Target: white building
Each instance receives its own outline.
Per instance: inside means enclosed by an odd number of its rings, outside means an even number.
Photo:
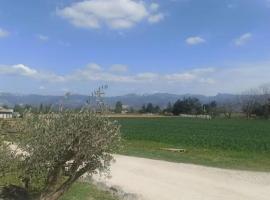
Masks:
[[[3,119],[12,118],[13,117],[13,113],[14,113],[13,109],[7,109],[0,107],[0,119],[3,118]]]

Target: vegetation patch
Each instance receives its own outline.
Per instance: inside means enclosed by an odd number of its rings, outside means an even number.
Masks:
[[[93,184],[78,182],[74,184],[70,189],[64,196],[59,199],[62,200],[117,200],[117,198],[113,196],[110,192],[101,190],[94,185]]]
[[[229,168],[249,170],[270,171],[270,125],[269,121],[265,120],[226,119],[215,119],[211,120],[197,119],[191,119],[176,117],[168,117],[166,118],[119,118],[118,120],[122,126],[121,130],[124,138],[124,147],[120,153],[127,155],[144,157],[179,162],[192,163],[225,168]],[[166,148],[179,149],[184,149],[187,151],[183,153],[172,152],[165,150]]]

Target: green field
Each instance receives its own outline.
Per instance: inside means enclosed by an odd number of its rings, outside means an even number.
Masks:
[[[270,121],[260,120],[230,119],[232,120],[220,119],[209,120],[199,119],[190,119],[174,117],[166,118],[119,118],[117,119],[122,126],[122,132],[124,140],[124,147],[121,152],[122,154],[136,156],[180,162],[192,163],[218,167],[249,170],[270,171]],[[169,152],[165,150],[161,150],[161,148],[183,148],[188,151],[184,153]]]

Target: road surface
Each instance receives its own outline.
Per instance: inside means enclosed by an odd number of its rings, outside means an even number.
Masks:
[[[138,194],[139,199],[146,200],[270,200],[270,173],[250,172],[245,171],[229,170],[207,167],[188,164],[175,163],[139,158],[115,155],[116,161],[111,168],[111,178],[95,178],[111,187],[117,187],[128,193]]]

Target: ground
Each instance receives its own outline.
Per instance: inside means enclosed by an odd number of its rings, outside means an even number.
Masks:
[[[133,157],[116,155],[116,161],[111,168],[111,178],[107,179],[96,177],[97,180],[105,182],[110,187],[119,187],[127,193],[136,194],[138,200],[269,200],[270,192],[270,173],[242,171],[222,169],[189,164],[176,163]]]

